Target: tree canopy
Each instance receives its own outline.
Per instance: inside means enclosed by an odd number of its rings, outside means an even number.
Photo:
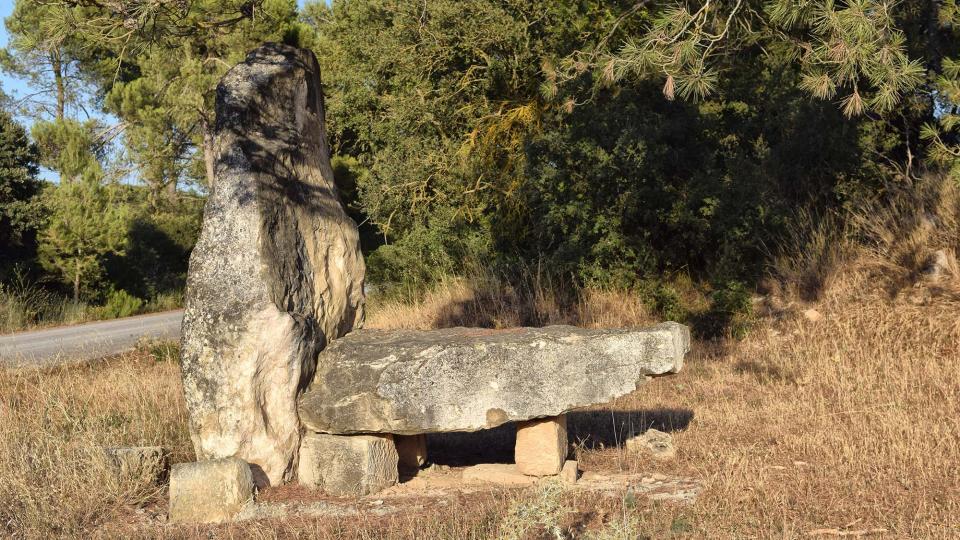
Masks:
[[[40,92],[17,111],[31,116],[40,163],[58,173],[62,184],[103,185],[132,177],[144,188],[146,209],[132,212],[127,231],[149,215],[166,216],[140,231],[170,231],[170,252],[185,258],[198,210],[190,191],[200,195],[213,186],[211,132],[215,84],[226,70],[262,41],[283,41],[314,49],[322,66],[337,180],[361,231],[374,282],[420,286],[478,265],[511,269],[532,265],[586,284],[636,286],[679,272],[716,285],[756,280],[789,231],[811,227],[910,186],[926,171],[960,176],[958,3],[911,0],[768,0],[610,1],[430,0],[420,3],[380,0],[313,1],[299,10],[294,0],[207,0],[188,2],[125,0],[19,0],[6,24],[12,39],[1,59],[5,70],[27,77]],[[123,286],[154,291],[166,280],[140,267]],[[112,247],[98,255],[105,276],[129,250]]]

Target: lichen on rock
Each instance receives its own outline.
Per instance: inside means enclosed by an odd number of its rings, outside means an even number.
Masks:
[[[318,352],[330,341],[362,325],[364,267],[356,226],[346,213],[336,192],[326,135],[319,65],[312,52],[278,44],[267,44],[255,50],[226,74],[217,88],[215,133],[215,182],[205,208],[202,231],[190,261],[182,336],[182,375],[191,435],[199,460],[235,456],[248,461],[255,470],[258,483],[280,483],[293,477],[301,432],[295,398],[312,377]]]

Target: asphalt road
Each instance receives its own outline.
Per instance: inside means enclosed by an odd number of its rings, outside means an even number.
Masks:
[[[173,311],[112,320],[0,335],[0,366],[42,366],[84,361],[122,352],[133,349],[138,341],[143,338],[174,340],[179,338],[183,310]]]

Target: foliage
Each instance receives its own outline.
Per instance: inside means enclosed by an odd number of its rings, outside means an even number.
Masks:
[[[145,301],[130,294],[126,290],[111,290],[107,295],[106,302],[98,310],[101,319],[111,319],[131,316],[140,313]]]
[[[40,261],[44,268],[56,275],[65,283],[72,285],[74,301],[79,300],[82,291],[90,296],[104,274],[104,260],[109,255],[122,254],[126,237],[125,233],[130,219],[130,207],[119,200],[117,186],[105,185],[95,179],[83,179],[48,189],[44,194],[44,201],[50,215],[49,222],[40,237]]]
[[[923,150],[932,163],[956,171],[959,155],[957,109],[960,104],[960,73],[958,69],[960,9],[955,1],[935,3],[921,1],[857,0],[838,2],[831,0],[737,0],[733,2],[658,2],[651,24],[593,66],[611,81],[631,76],[654,77],[664,81],[662,92],[669,100],[677,96],[696,100],[718,92],[720,79],[728,73],[738,73],[739,55],[755,49],[782,56],[797,65],[803,75],[797,85],[818,99],[836,100],[847,118],[872,113],[897,121],[907,139],[919,136],[925,144]],[[905,171],[911,175],[912,155]],[[906,144],[917,147],[917,140]]]
[[[70,182],[84,176],[88,178],[101,178],[104,172],[100,162],[104,157],[104,149],[97,139],[96,132],[100,124],[93,120],[82,122],[68,118],[50,121],[39,120],[33,124],[32,134],[40,151],[41,165],[58,172],[62,182]]]
[[[753,282],[763,274],[767,257],[796,225],[798,207],[824,215],[853,208],[885,189],[893,178],[912,178],[924,165],[914,158],[936,147],[921,137],[921,125],[940,119],[922,70],[949,75],[948,24],[931,29],[917,25],[932,13],[919,2],[897,7],[883,2],[712,2],[631,4],[578,2],[524,3],[475,1],[453,5],[440,0],[412,6],[383,0],[354,0],[306,6],[306,20],[316,28],[316,49],[324,68],[334,149],[350,158],[355,207],[380,235],[365,235],[374,280],[420,287],[447,274],[462,274],[479,261],[509,268],[525,261],[545,261],[552,272],[598,286],[630,287],[666,272],[684,271],[708,283]],[[663,91],[692,99],[680,103],[657,98]],[[845,96],[839,105],[809,99],[812,95],[826,100]],[[656,73],[673,80],[662,89]],[[943,61],[924,57],[936,48]]]
[[[443,273],[458,273],[477,261],[486,261],[497,253],[493,219],[511,221],[525,212],[518,194],[526,179],[525,135],[539,129],[544,112],[553,105],[541,93],[543,61],[568,54],[582,38],[599,33],[604,23],[612,20],[621,3],[600,2],[436,1],[423,4],[376,0],[307,4],[303,15],[315,29],[314,47],[323,68],[332,143],[335,153],[352,158],[358,205],[381,233],[367,251],[386,243],[369,260],[372,274],[391,281],[426,283]]]
[[[199,234],[202,214],[202,200],[185,194],[173,199],[166,198],[160,201],[151,201],[149,189],[126,187],[121,196],[132,210],[125,234],[125,244],[122,253],[108,257],[105,264],[107,280],[114,286],[125,290],[141,298],[155,298],[180,291],[185,287],[187,267],[190,254]]]
[[[7,112],[0,112],[0,248],[6,255],[0,265],[0,277],[7,266],[16,261],[31,257],[35,244],[35,232],[41,221],[42,213],[36,198],[42,184],[37,180],[38,166],[38,153],[36,148],[30,141],[24,128],[20,125]]]
[[[487,268],[504,276],[535,265],[556,280],[596,288],[640,291],[645,303],[663,316],[701,320],[708,333],[725,332],[713,323],[747,326],[751,307],[741,301],[772,266],[804,282],[797,287],[816,299],[836,264],[833,230],[843,231],[853,210],[916,183],[927,170],[958,171],[958,20],[957,2],[697,0],[632,1],[354,0],[308,3],[299,13],[293,0],[205,0],[193,2],[53,0],[19,0],[7,25],[12,38],[2,65],[52,91],[33,128],[42,163],[60,173],[62,184],[134,177],[147,189],[118,189],[115,195],[128,209],[121,246],[101,252],[89,296],[101,299],[110,286],[147,300],[178,294],[199,223],[200,204],[185,186],[211,187],[213,99],[217,79],[261,40],[281,40],[313,48],[321,64],[336,177],[352,216],[359,222],[371,279],[386,291],[422,291],[442,280]],[[688,275],[704,304],[691,309],[685,290],[665,276]],[[79,119],[77,112],[88,105],[118,118],[117,125]],[[123,155],[111,154],[113,140],[123,141]]]

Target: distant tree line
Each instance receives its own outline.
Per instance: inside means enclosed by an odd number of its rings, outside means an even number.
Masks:
[[[12,41],[3,56],[4,69],[30,79],[43,97],[8,104],[6,108],[33,119],[32,146],[13,144],[23,172],[4,179],[2,241],[22,258],[32,258],[80,296],[115,285],[148,294],[165,282],[157,265],[153,277],[115,278],[121,260],[161,260],[168,255],[144,255],[164,241],[183,249],[171,275],[181,275],[197,222],[197,199],[213,185],[211,132],[215,84],[225,71],[261,41],[282,41],[314,49],[322,66],[337,181],[360,227],[374,282],[416,289],[481,264],[508,270],[532,265],[584,285],[640,287],[679,272],[718,290],[749,288],[765,271],[789,232],[843,219],[846,211],[906,188],[927,172],[960,176],[960,7],[955,0],[715,0],[681,1],[523,0],[339,0],[309,3],[300,11],[293,0],[205,0],[190,2],[115,0],[18,0],[7,25]],[[32,182],[38,164],[59,174],[59,186],[42,189]],[[130,243],[134,230],[142,231],[145,244]],[[133,176],[137,186],[117,185]]]

